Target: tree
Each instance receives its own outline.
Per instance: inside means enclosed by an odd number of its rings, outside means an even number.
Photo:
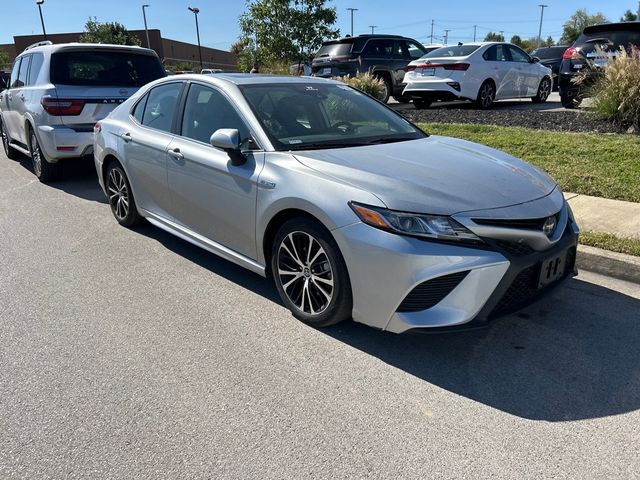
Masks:
[[[311,58],[325,39],[338,37],[340,31],[333,28],[337,18],[336,8],[325,6],[327,0],[247,0],[247,11],[241,15],[239,20],[241,35],[238,43],[244,47],[238,52],[240,68],[247,69],[247,59],[264,63],[303,61]]]
[[[589,26],[608,21],[607,17],[601,13],[597,13],[591,16],[586,9],[581,9],[576,11],[564,25],[563,28],[563,34],[560,40],[560,44],[573,44],[585,28]]]
[[[4,50],[0,48],[0,68],[7,67],[7,68],[10,66],[11,62],[9,54]]]
[[[621,18],[620,21],[623,22],[639,21],[638,15],[634,13],[630,10],[627,10]]]
[[[505,40],[504,35],[498,33],[492,32],[490,32],[485,36],[484,41],[487,42],[504,42]]]
[[[85,43],[99,43],[108,44],[131,45],[135,45],[139,46],[141,44],[140,39],[131,35],[123,25],[117,22],[112,22],[102,23],[98,22],[96,17],[88,19],[85,25],[85,31],[81,36],[79,41]]]
[[[551,36],[548,36],[546,40],[543,44],[543,45],[547,47],[551,47],[555,45],[555,42]]]

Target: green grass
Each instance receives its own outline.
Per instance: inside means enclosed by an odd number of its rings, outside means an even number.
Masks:
[[[618,237],[612,234],[595,232],[581,232],[580,237],[580,243],[584,245],[595,247],[615,252],[638,256],[640,256],[640,240],[632,238],[626,238]]]
[[[563,190],[588,195],[635,202],[640,202],[640,136],[613,134],[594,134],[558,132],[512,127],[502,127],[483,125],[426,123],[420,126],[428,133],[460,138],[484,144],[499,149],[533,164],[543,169],[556,179]]]

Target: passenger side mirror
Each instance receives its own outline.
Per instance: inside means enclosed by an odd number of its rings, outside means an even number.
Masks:
[[[532,57],[530,63],[538,63],[540,62],[540,58],[536,57]]]
[[[241,149],[241,143],[239,131],[236,129],[218,129],[210,136],[210,144],[214,147],[224,150],[229,156],[232,165],[237,166],[244,164],[246,162],[246,158]]]

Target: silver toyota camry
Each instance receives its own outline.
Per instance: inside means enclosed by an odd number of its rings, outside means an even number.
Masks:
[[[233,74],[191,75],[165,78],[148,84],[95,127],[94,155],[98,176],[117,222],[128,227],[144,220],[258,274],[273,277],[283,302],[299,320],[320,328],[348,318],[390,332],[430,329],[443,330],[482,325],[495,316],[520,308],[576,273],[575,260],[578,228],[558,186],[548,175],[525,162],[485,146],[451,138],[428,135],[383,104],[342,83],[321,79]]]

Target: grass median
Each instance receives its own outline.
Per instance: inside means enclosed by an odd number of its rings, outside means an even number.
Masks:
[[[640,256],[640,240],[633,238],[627,238],[619,237],[615,235],[607,233],[582,231],[580,235],[580,243],[584,245],[595,247],[615,252],[627,254],[629,255]]]
[[[427,133],[456,137],[484,144],[502,150],[542,168],[555,178],[563,190],[587,195],[634,202],[640,202],[640,136],[613,134],[589,134],[536,130],[517,127],[501,127],[485,125],[424,123],[420,125]]]

